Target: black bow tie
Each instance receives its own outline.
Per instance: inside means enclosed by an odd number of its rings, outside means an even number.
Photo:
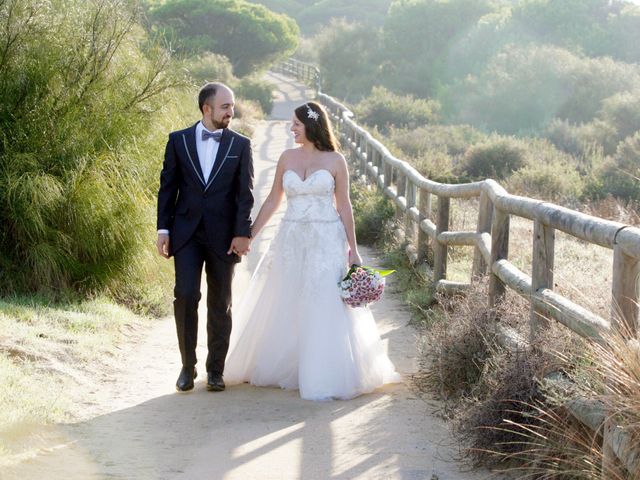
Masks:
[[[202,140],[205,141],[209,138],[213,138],[215,141],[220,142],[222,135],[223,131],[219,131],[211,132],[203,129],[202,134]]]

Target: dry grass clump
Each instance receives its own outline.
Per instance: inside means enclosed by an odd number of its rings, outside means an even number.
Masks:
[[[640,344],[637,339],[629,340],[630,335],[614,332],[608,335],[605,345],[592,345],[582,350],[575,360],[576,368],[568,373],[568,382],[563,386],[553,385],[546,391],[547,401],[530,407],[537,422],[533,426],[519,421],[511,423],[506,429],[519,438],[520,450],[504,457],[516,462],[518,466],[508,469],[513,473],[517,473],[518,478],[600,480],[604,478],[614,480],[640,480]],[[605,461],[602,444],[605,418],[614,426],[615,453],[620,458],[611,462]],[[589,427],[577,420],[576,416],[589,425]]]
[[[582,341],[560,326],[553,325],[531,345],[527,344],[529,307],[526,301],[514,294],[508,293],[503,304],[493,309],[486,307],[486,284],[476,284],[466,296],[440,300],[443,306],[442,321],[436,323],[425,335],[421,364],[422,372],[415,380],[420,389],[429,391],[444,401],[445,413],[453,421],[454,431],[467,447],[468,456],[477,463],[496,466],[506,459],[510,460],[530,447],[522,439],[522,430],[541,428],[543,422],[537,414],[537,406],[546,404],[546,391],[541,381],[552,372],[558,372],[562,375],[574,369],[573,358]],[[521,431],[511,428],[513,424],[521,425]],[[554,352],[565,352],[562,357]]]
[[[437,297],[443,309],[441,319],[432,325],[423,338],[422,353],[420,360],[420,373],[415,379],[419,388],[435,393],[445,403],[447,412],[452,416],[460,399],[472,394],[480,379],[487,361],[492,355],[491,349],[494,344],[494,333],[490,330],[496,319],[495,311],[485,309],[478,311],[478,301],[482,304],[487,303],[475,289],[468,297]]]

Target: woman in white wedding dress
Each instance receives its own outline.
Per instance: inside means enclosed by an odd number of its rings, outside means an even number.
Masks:
[[[301,398],[314,400],[347,399],[369,392],[386,383],[399,382],[400,377],[385,352],[373,317],[368,308],[353,308],[345,305],[340,296],[338,284],[349,265],[363,263],[357,249],[352,209],[349,197],[349,182],[346,161],[338,150],[325,109],[317,102],[309,102],[295,109],[291,130],[299,147],[285,151],[279,159],[272,188],[252,227],[252,238],[257,235],[280,205],[283,195],[287,195],[287,208],[277,233],[255,271],[234,318],[229,351],[224,372],[225,380],[230,384],[246,382],[259,386],[277,386],[287,389],[299,389]]]

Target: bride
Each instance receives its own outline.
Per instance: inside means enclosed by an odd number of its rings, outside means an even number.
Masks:
[[[224,377],[230,384],[246,382],[259,386],[277,386],[287,389],[299,389],[301,398],[314,400],[347,399],[369,392],[386,383],[399,382],[400,378],[385,352],[372,315],[368,308],[353,308],[345,305],[340,297],[338,283],[349,265],[363,263],[357,248],[351,203],[349,197],[349,178],[345,159],[338,151],[326,110],[317,102],[308,102],[295,109],[291,129],[298,147],[284,151],[279,159],[272,188],[252,227],[252,238],[256,237],[277,209],[286,193],[287,208],[278,231],[258,265],[242,301],[235,313]]]

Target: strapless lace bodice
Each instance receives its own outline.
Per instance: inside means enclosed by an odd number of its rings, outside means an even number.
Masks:
[[[320,169],[312,173],[303,181],[294,170],[285,170],[283,177],[283,185],[287,198],[287,208],[283,220],[301,222],[333,222],[338,221],[339,217],[334,205],[334,194],[335,184],[333,176],[328,170]]]

